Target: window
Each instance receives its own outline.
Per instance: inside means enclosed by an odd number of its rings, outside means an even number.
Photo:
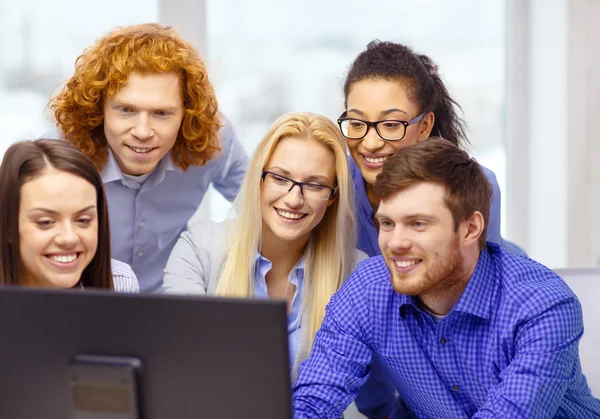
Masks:
[[[373,38],[404,43],[429,56],[439,65],[441,74],[452,95],[463,108],[473,155],[484,165],[495,172],[502,191],[505,186],[506,157],[504,141],[506,4],[504,0],[483,2],[476,0],[447,1],[443,0],[387,0],[330,2],[319,0],[306,0],[301,3],[292,3],[275,0],[256,0],[252,2],[241,2],[234,0],[209,0],[206,7],[207,36],[206,58],[222,111],[229,118],[248,153],[252,153],[270,124],[285,112],[308,111],[322,113],[334,121],[343,110],[342,87],[347,69],[353,60]],[[211,197],[210,217],[217,220],[226,217],[229,204],[214,192]]]
[[[158,20],[158,0],[140,1],[103,0],[101,6],[91,8],[76,0],[59,0],[52,2],[40,0],[22,0],[18,1],[0,0],[0,95],[0,157],[10,144],[18,140],[39,137],[54,127],[44,113],[51,92],[72,75],[75,61],[84,48],[92,44],[99,37],[118,26]]]

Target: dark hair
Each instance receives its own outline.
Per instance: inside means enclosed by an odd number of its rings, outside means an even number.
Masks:
[[[479,211],[484,216],[484,229],[479,239],[480,248],[485,248],[490,206],[492,195],[492,188],[479,164],[464,151],[445,139],[433,137],[413,146],[400,149],[387,159],[380,174],[376,177],[375,191],[383,200],[395,193],[421,182],[433,182],[444,186],[446,190],[445,202],[453,217],[455,232],[460,223],[471,217],[474,211]]]
[[[95,187],[97,198],[98,224],[98,246],[94,257],[82,273],[80,283],[85,287],[108,289],[113,289],[110,259],[110,240],[108,210],[102,180],[92,161],[80,151],[65,141],[40,139],[35,141],[25,141],[16,143],[10,146],[4,155],[0,169],[0,284],[21,285],[23,278],[23,270],[20,252],[19,235],[19,213],[21,189],[24,184],[42,175],[47,168],[53,168],[73,174],[86,180]]]
[[[404,45],[391,42],[385,42],[374,40],[368,44],[367,49],[358,55],[352,64],[344,84],[344,95],[346,108],[350,89],[354,83],[367,79],[380,79],[402,83],[406,87],[408,98],[420,108],[421,112],[434,112],[435,120],[430,136],[443,137],[459,147],[468,142],[465,133],[463,120],[458,115],[454,107],[461,108],[450,96],[438,73],[438,68],[429,57],[415,53],[412,49]]]

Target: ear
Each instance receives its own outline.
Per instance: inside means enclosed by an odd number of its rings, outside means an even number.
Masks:
[[[418,142],[421,142],[429,138],[433,127],[435,122],[435,116],[433,112],[427,112],[419,123]]]
[[[484,230],[485,224],[483,216],[479,211],[474,211],[471,216],[460,224],[459,229],[460,236],[463,246],[468,246],[475,242],[477,243]]]
[[[327,207],[330,207],[338,198],[338,190],[336,190],[335,194],[329,200],[327,204]]]

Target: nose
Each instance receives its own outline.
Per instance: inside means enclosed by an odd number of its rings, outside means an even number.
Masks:
[[[362,140],[362,144],[365,149],[369,152],[375,152],[382,148],[385,144],[385,142],[379,135],[376,131],[375,126],[370,126],[365,136]]]
[[[66,223],[60,229],[55,237],[55,241],[58,246],[65,249],[70,249],[76,246],[79,240],[79,237],[75,231],[71,223]]]
[[[299,185],[294,185],[290,191],[285,194],[284,198],[284,202],[288,205],[290,209],[299,208],[303,206],[304,202],[304,197],[301,192],[301,189]]]
[[[397,227],[392,234],[386,246],[391,250],[395,252],[404,252],[409,250],[412,246],[412,241],[403,228]]]
[[[136,119],[131,131],[132,135],[137,138],[141,140],[145,140],[153,136],[153,132],[148,114],[144,112],[140,112]]]

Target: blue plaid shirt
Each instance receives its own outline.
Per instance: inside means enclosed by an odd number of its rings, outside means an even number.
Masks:
[[[396,293],[391,285],[389,272],[381,255],[362,262],[329,303],[323,324],[316,337],[310,357],[300,367],[293,394],[295,418],[339,418],[368,378],[372,359],[376,358],[385,369],[404,401],[419,418],[600,418],[600,401],[592,396],[581,368],[578,353],[578,343],[583,331],[581,307],[576,297],[561,278],[545,267],[529,259],[511,254],[488,242],[488,249],[481,252],[477,266],[461,298],[446,317],[437,323],[412,297]]]

